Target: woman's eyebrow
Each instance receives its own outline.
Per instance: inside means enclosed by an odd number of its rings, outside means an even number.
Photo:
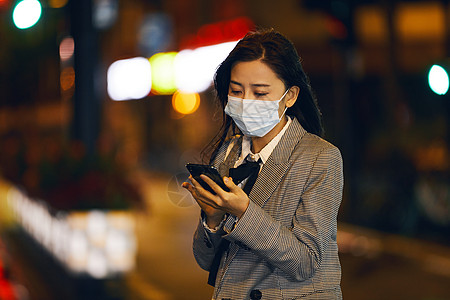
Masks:
[[[254,83],[256,84],[251,84],[251,86],[256,87],[267,87],[271,86],[269,84],[261,83]],[[244,86],[241,83],[231,80],[230,83],[240,86]]]

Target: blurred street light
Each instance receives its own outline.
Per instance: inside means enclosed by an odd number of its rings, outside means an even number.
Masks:
[[[152,90],[157,94],[172,94],[176,91],[174,62],[177,52],[164,52],[153,55],[149,60],[153,76],[152,77]]]
[[[107,72],[107,90],[109,95],[112,99],[117,101],[122,100],[141,99],[148,95],[152,86],[152,77],[150,64],[147,58],[140,57],[116,61],[110,66]]]
[[[73,38],[69,36],[70,37],[66,37],[61,41],[59,49],[60,57],[61,60],[64,61],[68,60],[73,56],[74,52],[74,42]]]
[[[429,86],[433,92],[439,95],[444,95],[448,92],[449,86],[449,77],[448,73],[442,66],[435,64],[430,69],[428,73],[428,82]]]
[[[13,21],[16,27],[20,29],[26,29],[31,27],[35,25],[39,20],[41,16],[42,10],[42,6],[38,0],[23,0],[18,3],[15,7],[13,11]]]
[[[199,93],[208,89],[212,82],[215,70],[219,65],[227,56],[237,43],[237,41],[202,47],[192,50],[188,49],[180,51],[175,58],[175,81],[178,89],[183,92],[188,93]]]
[[[200,104],[200,97],[198,93],[183,93],[178,91],[176,92],[175,92],[172,98],[172,105],[175,110],[183,115],[190,114],[194,113],[198,108]]]

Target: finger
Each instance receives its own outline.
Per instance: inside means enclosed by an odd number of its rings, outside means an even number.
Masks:
[[[230,190],[230,192],[234,193],[242,189],[234,183],[231,177],[224,177],[223,180],[225,184]]]
[[[189,179],[192,183],[187,182],[183,182],[182,185],[182,187],[186,188],[192,195],[194,198],[198,198],[200,195],[199,195],[197,187],[196,188],[195,184],[201,188],[201,185],[198,184],[198,182],[193,183],[196,180],[191,177],[189,177]]]
[[[183,188],[187,189],[194,198],[194,200],[197,196],[195,192],[195,188],[189,183],[187,182],[183,182],[182,185]]]
[[[194,188],[194,189],[198,189],[203,188],[198,181],[193,178],[193,176],[189,176],[189,178],[187,179],[189,179],[191,183]]]
[[[197,198],[199,199],[195,199],[198,204],[201,208],[205,210],[208,206],[209,207],[216,209],[220,209],[220,207],[214,202],[208,202],[203,199],[205,198]]]
[[[205,198],[210,199],[214,199],[214,195],[212,193],[205,189],[203,187],[196,179],[191,176],[189,178],[193,185],[195,190],[196,190],[197,194]],[[202,174],[201,176],[203,176]]]
[[[225,192],[219,185],[214,182],[211,178],[203,174],[199,176],[212,188],[214,192],[219,195]]]

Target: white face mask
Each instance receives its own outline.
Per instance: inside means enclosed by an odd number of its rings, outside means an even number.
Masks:
[[[225,113],[232,118],[237,126],[242,132],[245,135],[251,137],[261,137],[265,135],[275,127],[280,121],[287,109],[287,106],[280,118],[278,112],[280,103],[289,90],[289,88],[279,100],[271,101],[247,99],[243,99],[236,97],[228,96],[228,102],[225,108]]]

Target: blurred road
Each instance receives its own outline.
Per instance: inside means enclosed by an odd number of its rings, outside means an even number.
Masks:
[[[30,299],[44,300],[68,299],[66,295],[71,295],[73,299],[88,299],[172,300],[209,299],[213,289],[206,284],[207,274],[196,265],[191,249],[192,235],[198,219],[198,208],[187,198],[182,198],[183,194],[173,194],[173,187],[169,187],[170,178],[158,174],[138,173],[135,180],[139,180],[147,197],[148,203],[147,209],[135,213],[138,249],[136,269],[124,277],[110,280],[99,285],[80,280],[70,283],[63,270],[59,269],[50,259],[44,257],[20,230],[4,226],[1,237],[4,242],[3,252],[10,264],[11,278],[20,286],[26,287]],[[341,252],[341,261],[343,273],[342,282],[343,295],[345,300],[396,299],[443,300],[450,299],[450,249],[422,241],[416,241],[342,224],[338,235]],[[168,189],[172,191],[169,197]]]

